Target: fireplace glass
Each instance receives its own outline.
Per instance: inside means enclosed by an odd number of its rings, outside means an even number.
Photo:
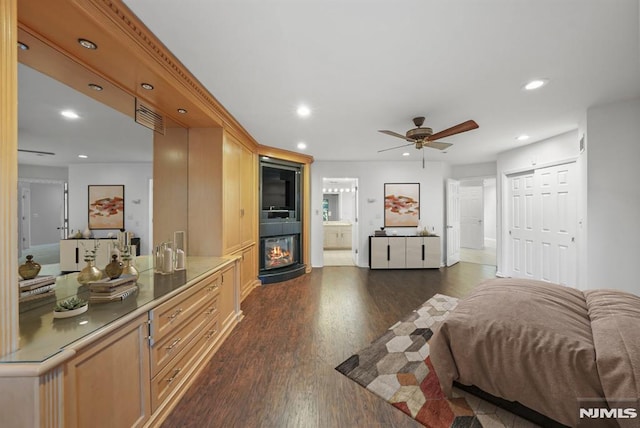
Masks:
[[[296,262],[295,259],[295,242],[294,235],[287,236],[282,236],[266,238],[264,240],[264,269],[266,270],[278,268],[290,265]]]

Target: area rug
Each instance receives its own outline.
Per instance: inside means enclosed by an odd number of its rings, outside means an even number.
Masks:
[[[458,299],[444,295],[436,294],[407,317],[389,328],[387,332],[368,347],[347,359],[335,369],[429,428],[472,428],[483,427],[464,397],[447,399],[443,393],[429,357],[429,340],[433,334],[432,329],[448,315],[450,311],[456,307]]]

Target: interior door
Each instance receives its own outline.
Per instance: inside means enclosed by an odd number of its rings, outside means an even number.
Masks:
[[[577,273],[577,261],[575,239],[577,224],[577,204],[575,186],[575,163],[568,163],[508,177],[509,193],[509,228],[508,247],[510,276],[535,279],[566,285],[575,285]]]
[[[31,235],[30,231],[31,229],[30,225],[31,211],[30,207],[31,199],[30,188],[24,187],[21,192],[21,198],[20,200],[22,217],[21,215],[21,230],[22,234],[21,239],[21,249],[25,250],[31,247]]]
[[[509,198],[508,196],[509,224],[508,250],[509,258],[509,275],[514,277],[535,279],[536,270],[535,266],[537,262],[534,248],[535,244],[534,221],[535,194],[534,172],[530,171],[522,174],[510,176],[508,180]]]
[[[460,199],[459,195],[460,183],[458,180],[451,179],[447,179],[447,187],[446,240],[447,254],[446,261],[448,267],[460,261]]]
[[[484,249],[484,194],[482,185],[461,185],[459,190],[460,200],[460,219],[461,229],[460,233],[461,241],[461,247],[475,249]]]

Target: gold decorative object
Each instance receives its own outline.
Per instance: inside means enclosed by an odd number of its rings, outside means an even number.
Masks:
[[[125,259],[123,263],[124,264],[122,272],[122,274],[131,275],[135,276],[136,280],[139,278],[139,273],[136,267],[132,264],[130,259]]]
[[[33,255],[27,255],[26,257],[27,261],[23,264],[19,266],[19,274],[24,280],[35,278],[41,270],[41,265],[33,260]]]
[[[81,284],[88,284],[89,282],[96,281],[102,278],[102,271],[95,266],[95,260],[87,260],[87,264],[77,276],[77,281]]]
[[[118,260],[118,255],[113,253],[112,257],[112,261],[105,267],[105,273],[110,279],[114,279],[120,277],[123,272],[123,263]]]

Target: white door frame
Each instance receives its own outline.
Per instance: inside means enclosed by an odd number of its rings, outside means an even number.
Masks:
[[[446,198],[447,202],[446,223],[446,265],[451,266],[460,261],[460,201],[458,191],[459,191],[460,181],[449,178],[447,180],[447,187]]]

